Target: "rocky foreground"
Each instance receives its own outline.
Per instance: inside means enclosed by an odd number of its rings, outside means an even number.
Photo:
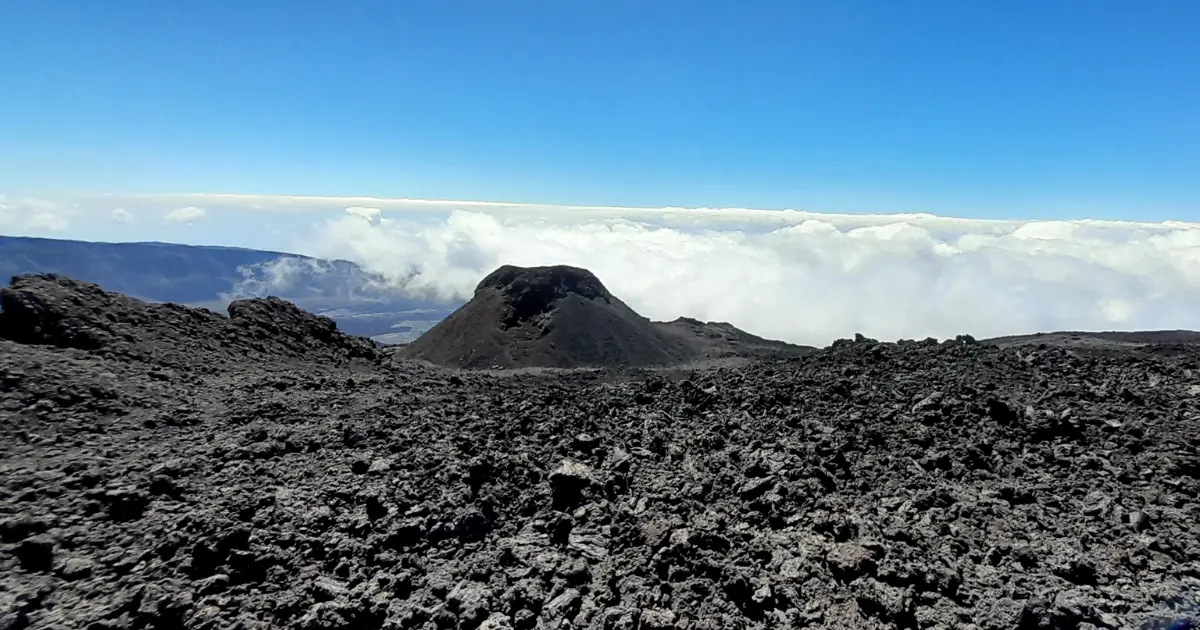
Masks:
[[[588,371],[490,375],[396,360],[277,299],[235,303],[230,318],[178,307],[146,305],[61,278],[32,276],[0,295],[0,629],[83,628],[521,629],[928,628],[1186,628],[1195,622],[1200,582],[1200,353],[1083,356],[1055,347],[985,345],[970,340],[892,344],[859,338],[798,358],[702,371]]]

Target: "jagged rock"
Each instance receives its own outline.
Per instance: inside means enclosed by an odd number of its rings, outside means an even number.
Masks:
[[[563,460],[559,465],[550,475],[550,479],[553,501],[556,509],[565,509],[575,506],[582,500],[584,492],[595,482],[592,470],[586,465],[569,460]]]
[[[40,534],[21,540],[14,549],[14,554],[22,568],[30,572],[47,572],[52,568],[58,543],[54,537],[44,534]]]
[[[63,580],[72,581],[83,579],[90,577],[95,569],[95,563],[90,560],[82,558],[67,558],[58,569],[57,573]]]
[[[105,504],[111,518],[120,521],[133,520],[141,517],[150,501],[150,497],[148,493],[132,486],[126,486],[106,491],[101,496],[101,502]]]
[[[580,592],[576,589],[570,588],[548,602],[542,612],[541,617],[544,623],[550,627],[559,627],[564,621],[573,617],[578,610],[581,602]]]
[[[668,609],[643,609],[640,615],[641,628],[648,630],[672,630],[675,628],[676,616],[674,612]]]
[[[1150,520],[1146,513],[1141,511],[1134,511],[1127,514],[1126,517],[1127,521],[1132,528],[1137,531],[1143,531],[1150,528]]]
[[[847,582],[872,574],[876,567],[876,563],[872,553],[867,549],[857,544],[841,544],[836,546],[827,554],[826,559],[830,571],[836,579]]]
[[[513,630],[513,626],[508,616],[501,613],[494,613],[482,622],[477,630]]]
[[[47,528],[46,522],[25,515],[18,515],[0,520],[0,542],[7,543],[14,543],[19,542],[31,535],[44,532]]]

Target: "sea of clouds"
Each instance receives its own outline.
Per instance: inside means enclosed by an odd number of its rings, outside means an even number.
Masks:
[[[416,289],[431,290],[447,296],[469,297],[479,279],[500,264],[568,264],[588,268],[631,307],[656,320],[682,315],[731,323],[761,335],[817,345],[858,332],[885,339],[951,336],[966,332],[981,336],[1052,330],[1200,327],[1200,227],[1066,222],[1038,223],[987,223],[931,217],[839,217],[807,215],[781,225],[757,225],[743,217],[740,225],[724,225],[677,212],[655,217],[532,218],[478,210],[453,210],[437,223],[364,217],[359,213],[326,220],[321,229],[324,239],[313,253],[350,258]]]
[[[94,212],[108,218],[118,206],[125,215],[187,211],[192,221],[232,221],[262,212],[289,216],[272,224],[287,226],[294,253],[351,260],[384,277],[398,289],[450,299],[469,299],[478,280],[501,264],[530,265],[567,264],[592,269],[612,292],[647,317],[663,320],[683,315],[705,320],[726,321],[762,336],[820,345],[859,332],[882,339],[940,337],[968,333],[981,337],[1055,330],[1200,329],[1200,224],[1097,221],[991,221],[922,215],[838,215],[786,210],[580,207],[366,198],[181,195],[110,198]]]

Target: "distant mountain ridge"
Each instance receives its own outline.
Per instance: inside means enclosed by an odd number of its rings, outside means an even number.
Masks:
[[[119,292],[136,298],[167,302],[190,303],[215,300],[231,290],[244,277],[238,270],[242,267],[266,264],[286,256],[306,258],[278,252],[214,246],[192,246],[155,242],[110,243],[42,238],[0,236],[0,276],[7,277],[31,273],[57,273],[102,285],[107,290]]]
[[[234,298],[276,296],[292,302],[311,312],[331,316],[345,332],[370,337],[385,343],[407,342],[441,319],[461,303],[433,300],[400,292],[380,277],[349,261],[320,259],[281,252],[217,246],[198,246],[153,242],[110,243],[46,238],[0,236],[0,279],[33,273],[56,273],[99,285],[105,289],[149,302],[170,302],[204,307],[220,311]]]

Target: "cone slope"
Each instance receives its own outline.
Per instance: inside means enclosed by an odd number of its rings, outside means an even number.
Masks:
[[[679,364],[698,357],[697,348],[684,337],[670,334],[614,297],[593,273],[584,269],[569,266],[523,267],[505,265],[482,279],[470,301],[401,351],[401,356],[425,360],[438,364],[464,368],[577,367],[631,367]]]

